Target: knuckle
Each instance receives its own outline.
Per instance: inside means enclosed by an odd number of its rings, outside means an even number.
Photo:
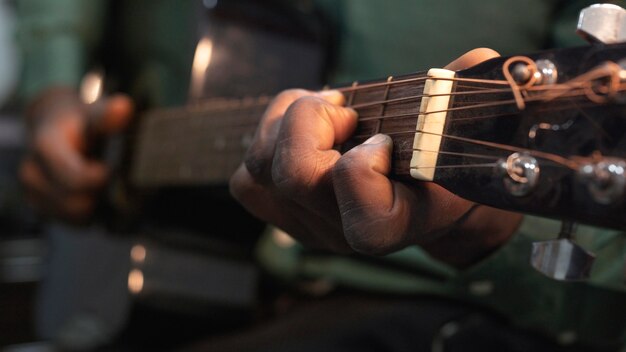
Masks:
[[[278,190],[284,193],[288,193],[297,192],[301,191],[301,187],[299,179],[299,174],[297,166],[291,164],[283,159],[285,153],[281,153],[281,157],[276,160],[271,170],[271,175],[272,181]]]
[[[276,102],[287,103],[287,104],[291,103],[304,96],[308,94],[310,94],[311,93],[307,91],[302,89],[288,89],[278,94],[274,100]]]
[[[270,158],[266,155],[259,149],[256,149],[248,151],[244,159],[244,164],[250,175],[254,178],[259,180],[263,180],[266,176],[268,174],[268,170],[271,164]]]
[[[316,185],[319,178],[323,172],[321,165],[322,161],[316,158],[312,153],[296,148],[280,148],[275,158],[271,171],[272,180],[279,191],[288,194],[305,194],[311,191]]]
[[[352,175],[354,175],[359,165],[359,159],[354,157],[354,152],[350,151],[339,158],[339,159],[334,166],[332,171],[333,173],[333,179],[341,179],[352,178]]]
[[[312,96],[303,96],[294,101],[290,106],[287,111],[286,115],[288,116],[297,115],[295,116],[306,115],[319,115],[327,113],[327,107],[328,103],[319,98]]]
[[[230,193],[236,200],[241,201],[244,199],[246,194],[249,193],[250,187],[251,182],[247,176],[244,167],[246,166],[242,166],[233,174],[229,180],[229,189]]]
[[[369,230],[360,227],[356,228],[346,229],[346,240],[351,248],[356,252],[367,255],[381,255],[387,253],[387,246]]]

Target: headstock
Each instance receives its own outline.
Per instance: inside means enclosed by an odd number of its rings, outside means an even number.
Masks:
[[[587,47],[549,51],[527,56],[494,59],[473,68],[457,73],[456,87],[447,120],[442,145],[447,154],[440,154],[437,167],[444,166],[435,173],[434,181],[469,199],[496,206],[564,220],[559,239],[534,243],[531,263],[536,269],[550,277],[561,280],[576,280],[588,277],[595,256],[573,242],[574,221],[619,229],[626,229],[626,72],[626,44],[614,44],[626,40],[626,11],[614,5],[601,4],[585,9],[580,16],[578,32],[594,44]],[[493,167],[482,167],[486,158],[492,160]],[[446,168],[445,165],[464,165],[458,168]],[[475,158],[483,158],[480,164]]]
[[[498,207],[562,219],[621,229],[626,228],[626,204],[624,190],[626,183],[626,71],[626,45],[616,44],[547,51],[527,56],[494,59],[464,71],[457,72],[455,84],[433,181],[467,198]]]

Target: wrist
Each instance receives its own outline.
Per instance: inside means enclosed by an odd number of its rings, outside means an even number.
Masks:
[[[453,225],[451,229],[437,241],[425,248],[430,255],[449,264],[458,268],[463,268],[473,264],[483,259],[505,244],[517,230],[523,218],[522,214],[480,205],[475,205]]]

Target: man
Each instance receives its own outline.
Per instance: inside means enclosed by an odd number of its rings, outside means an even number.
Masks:
[[[420,304],[409,299],[403,307],[414,307],[408,325],[418,327],[419,310],[431,306],[447,306],[450,299],[489,307],[521,326],[534,327],[567,346],[578,342],[611,349],[624,341],[623,322],[611,319],[613,330],[605,335],[606,325],[597,323],[606,311],[598,304],[587,306],[590,311],[578,312],[571,303],[583,299],[619,302],[624,288],[603,288],[595,284],[569,285],[551,282],[528,268],[526,261],[531,234],[542,231],[531,227],[545,221],[527,217],[520,226],[521,215],[480,207],[468,214],[473,205],[433,186],[424,186],[417,195],[385,178],[389,147],[388,139],[382,135],[340,158],[329,146],[348,137],[356,119],[352,111],[339,107],[342,102],[337,94],[314,94],[313,98],[296,99],[313,93],[300,91],[281,95],[267,111],[245,165],[233,179],[233,193],[258,215],[288,230],[306,245],[347,253],[356,250],[368,254],[394,253],[388,259],[402,263],[400,273],[414,272],[421,274],[401,275],[395,270],[382,270],[384,276],[397,278],[389,289],[375,276],[377,265],[340,266],[335,255],[314,261],[304,256],[287,269],[299,275],[326,278],[343,287],[356,287],[389,294],[408,293],[442,297],[446,300]],[[348,81],[410,71],[435,66],[472,47],[489,46],[507,54],[530,51],[554,44],[564,31],[573,32],[573,22],[561,29],[561,19],[576,14],[576,8],[557,1],[528,3],[495,1],[481,4],[460,4],[449,2],[320,2],[319,6],[337,23],[339,42],[335,64],[329,77],[335,81]],[[51,199],[69,214],[87,214],[92,200],[72,200],[73,190],[92,199],[98,184],[102,184],[104,172],[89,166],[74,167],[70,176],[44,175],[69,189],[65,193],[72,196],[50,197],[54,192],[37,191],[38,179],[33,170],[41,165],[41,160],[25,161],[22,176],[44,205]],[[454,310],[438,319],[425,319],[433,324],[421,337],[421,346],[433,344],[433,336],[447,335],[437,329],[458,318],[473,316]],[[386,207],[363,208],[346,207],[352,200],[357,205],[372,201],[360,190],[363,185],[376,187],[377,201],[393,210],[388,214]],[[452,63],[451,69],[466,67],[494,55],[493,51],[481,50]],[[112,120],[121,121],[129,109],[129,101],[119,98],[105,110]],[[418,207],[431,214],[424,223],[408,221],[407,213]],[[327,347],[346,342],[339,337],[325,346],[321,338],[301,339],[300,343]],[[354,176],[355,167],[370,176],[365,184],[342,182]],[[65,149],[72,160],[80,159],[80,143],[72,143]],[[449,262],[462,271],[433,260],[413,244],[421,244],[432,256]],[[383,301],[363,301],[398,310],[392,298]],[[319,137],[325,144],[317,147],[310,137],[299,139],[290,138],[293,134]],[[372,213],[386,215],[388,222],[368,223]],[[309,156],[298,161],[288,152],[297,148]],[[383,320],[373,320],[373,328],[353,334],[360,336],[385,324]],[[367,303],[353,307],[353,322]],[[284,177],[284,172],[292,173],[294,165],[301,178]],[[44,155],[57,145],[51,147],[40,146],[37,152]],[[386,329],[385,341],[392,341],[393,329]],[[388,234],[384,243],[378,242],[381,229]],[[258,197],[272,202],[260,209]],[[611,267],[610,276],[614,283],[616,264]],[[76,188],[72,179],[85,180]],[[464,250],[448,251],[450,244]],[[459,230],[476,235],[461,237]],[[544,235],[553,236],[555,230],[547,229]],[[396,319],[389,327],[403,325]],[[394,204],[392,194],[403,201]],[[37,129],[35,135],[41,135],[45,129]],[[466,214],[467,220],[454,224]],[[608,233],[616,243],[620,238]],[[515,342],[505,341],[509,348]],[[371,160],[364,155],[377,155]],[[316,121],[329,122],[320,126]],[[325,323],[334,319],[319,319]],[[74,76],[69,84],[76,84]],[[332,169],[332,182],[328,181]]]
[[[598,265],[588,284],[552,282],[531,269],[528,263],[531,241],[558,234],[558,222],[501,211],[482,206],[476,207],[435,185],[426,184],[409,189],[389,178],[391,143],[389,136],[377,135],[342,156],[332,147],[347,140],[355,127],[356,113],[340,106],[345,102],[341,94],[331,91],[323,93],[288,91],[276,98],[265,114],[245,161],[231,180],[231,191],[252,213],[290,233],[306,247],[320,248],[340,253],[356,252],[367,255],[399,254],[411,252],[423,262],[412,267],[423,273],[429,255],[460,269],[453,273],[441,284],[425,283],[415,279],[413,288],[395,287],[396,292],[411,291],[424,294],[452,297],[490,307],[504,314],[512,321],[533,330],[540,330],[563,345],[579,343],[592,345],[596,348],[611,348],[624,343],[624,321],[614,326],[615,339],[607,336],[607,327],[600,327],[606,316],[623,316],[624,312],[608,312],[622,305],[624,256],[623,235],[612,231],[582,227],[577,234],[579,241],[598,254]],[[367,63],[373,65],[372,72],[412,50],[430,50],[432,43],[422,45],[421,39],[407,42],[405,38],[424,38],[410,35],[402,16],[379,32],[371,22],[394,14],[379,8],[367,11],[362,5],[358,11],[346,4],[343,38],[347,44],[344,49],[345,71],[356,71]],[[299,275],[315,275],[358,287],[368,281],[342,277],[320,266],[316,269],[301,269]],[[481,49],[467,54],[448,66],[454,71],[495,56],[492,51]],[[603,236],[620,255],[602,258],[601,249],[592,243]],[[349,50],[363,38],[371,38],[358,54]],[[517,32],[505,36],[512,45],[524,42]],[[573,9],[560,3],[554,10],[565,14]],[[447,16],[436,13],[442,23],[437,29],[447,28]],[[419,245],[428,255],[415,253],[414,245]],[[340,76],[342,81],[357,79],[356,75]],[[564,28],[558,28],[554,41],[564,34]],[[382,284],[376,288],[381,291],[395,291]],[[299,265],[306,268],[309,263],[305,257]],[[506,19],[503,13],[498,13],[497,21]],[[540,21],[533,29],[541,28],[544,22]],[[327,266],[338,264],[328,259]],[[404,9],[412,16],[417,12]],[[400,32],[402,40],[394,38]],[[599,279],[604,274],[607,281]]]

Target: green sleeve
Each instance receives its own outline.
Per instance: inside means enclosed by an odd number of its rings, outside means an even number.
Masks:
[[[626,235],[616,231],[581,225],[576,231],[576,242],[597,256],[589,281],[579,282],[562,282],[549,279],[533,269],[529,264],[532,242],[556,238],[561,224],[557,221],[531,216],[526,216],[519,230],[507,244],[482,262],[459,274],[456,281],[456,289],[459,296],[492,309],[508,317],[514,324],[533,330],[539,330],[565,344],[581,341],[599,347],[614,347],[626,343],[626,287],[624,283],[624,276],[626,253]]]
[[[17,3],[18,25],[18,40],[23,56],[23,67],[20,94],[23,100],[27,101],[43,89],[56,85],[76,87],[87,67],[91,53],[99,39],[105,14],[106,2],[102,0],[59,0],[55,1],[43,0],[22,0]]]

